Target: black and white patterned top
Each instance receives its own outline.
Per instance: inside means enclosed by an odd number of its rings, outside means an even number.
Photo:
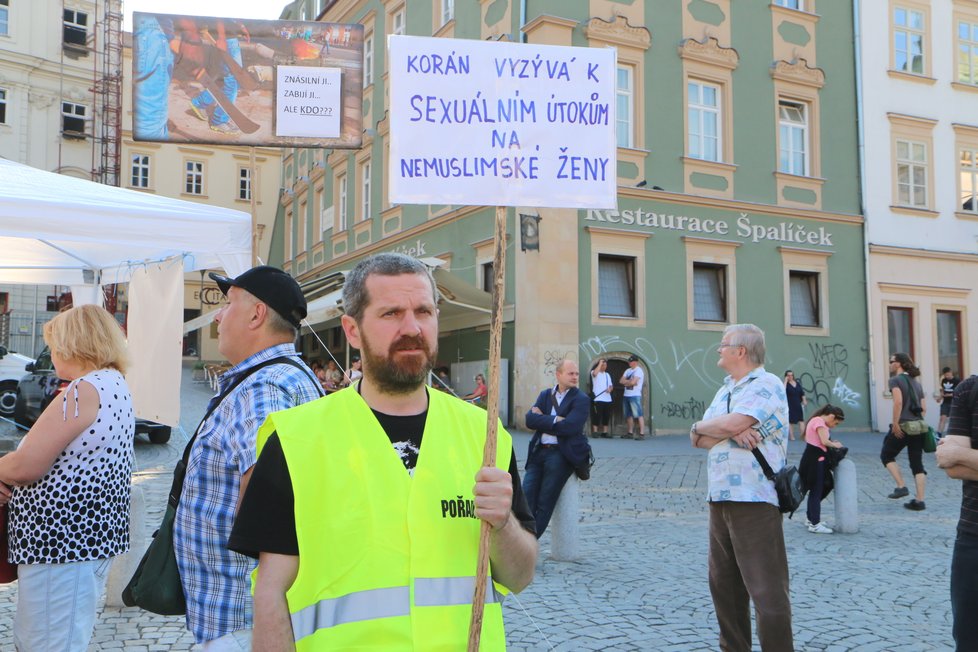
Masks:
[[[77,393],[76,384],[83,381],[92,385],[98,393],[100,402],[96,420],[62,451],[47,474],[33,484],[14,488],[9,505],[8,537],[10,562],[24,564],[57,563],[103,559],[123,553],[129,549],[129,518],[131,474],[134,460],[133,443],[135,423],[130,393],[124,377],[116,370],[102,368],[72,382],[55,401],[61,400],[66,419],[71,419],[76,412]]]

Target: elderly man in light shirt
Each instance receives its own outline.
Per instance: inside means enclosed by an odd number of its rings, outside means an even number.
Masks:
[[[764,370],[765,346],[763,330],[751,324],[737,324],[725,328],[718,350],[718,365],[729,374],[701,420],[692,425],[690,436],[693,446],[708,450],[708,476],[710,515],[709,582],[720,631],[720,649],[724,652],[749,652],[751,645],[750,601],[754,602],[759,641],[764,652],[793,651],[787,558],[777,495],[773,483],[767,479],[751,451],[756,446],[776,473],[785,465],[788,413],[784,383],[778,377]]]

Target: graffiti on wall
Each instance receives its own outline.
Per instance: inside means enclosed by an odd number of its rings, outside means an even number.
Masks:
[[[681,402],[673,401],[667,401],[660,404],[660,414],[666,417],[681,419],[686,421],[690,421],[700,419],[705,412],[706,408],[706,403],[691,396],[689,399]]]
[[[808,400],[816,405],[831,403],[841,404],[849,407],[858,408],[861,404],[861,394],[851,389],[846,382],[849,370],[848,358],[849,354],[846,345],[839,343],[809,343],[809,357],[796,360],[793,365],[800,363],[811,367],[812,371],[796,372],[796,377],[805,391]]]

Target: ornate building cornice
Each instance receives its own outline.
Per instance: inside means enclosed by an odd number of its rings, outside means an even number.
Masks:
[[[825,79],[824,71],[820,68],[808,66],[807,60],[803,58],[798,58],[790,62],[782,60],[776,62],[772,64],[770,74],[774,79],[801,84],[817,88],[824,87]]]
[[[719,41],[713,37],[708,37],[701,42],[691,38],[683,39],[678,48],[679,56],[684,59],[696,61],[733,70],[739,65],[739,55],[734,48],[726,48],[719,45]]]
[[[595,17],[589,20],[585,29],[585,34],[588,39],[628,46],[646,51],[651,45],[651,34],[647,28],[632,26],[625,17],[619,15],[611,22]]]

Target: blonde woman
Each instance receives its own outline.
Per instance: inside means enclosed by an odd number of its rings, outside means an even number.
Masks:
[[[92,304],[64,311],[44,326],[44,336],[58,377],[71,383],[49,404],[16,450],[0,458],[0,501],[9,501],[8,535],[10,561],[18,565],[18,601],[12,636],[17,650],[32,651],[87,651],[96,616],[96,608],[111,558],[129,550],[130,481],[133,462],[134,418],[130,394],[123,375],[127,367],[126,344],[121,328],[109,312]]]

